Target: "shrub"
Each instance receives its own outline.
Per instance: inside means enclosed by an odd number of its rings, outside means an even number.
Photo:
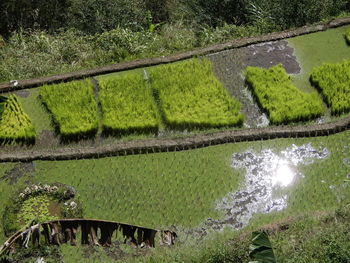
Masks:
[[[240,125],[243,123],[243,116],[240,112],[240,103],[231,97],[221,83],[217,80],[212,71],[212,65],[208,60],[192,59],[184,62],[177,63],[156,67],[150,70],[152,86],[159,97],[161,111],[166,124],[173,128],[216,127]]]
[[[325,63],[318,67],[314,68],[311,74],[310,80],[312,84],[319,88],[323,96],[326,103],[331,109],[332,114],[338,114],[350,111],[350,61],[345,61],[342,63],[335,63],[337,64]]]
[[[35,129],[30,119],[23,109],[21,104],[18,99],[16,95],[10,95],[7,99],[3,96],[0,102],[0,142],[7,143],[15,142],[30,143],[34,143],[36,134]]]
[[[40,88],[40,96],[44,104],[53,115],[53,118],[59,132],[64,139],[75,139],[81,137],[92,136],[96,134],[99,126],[97,112],[97,104],[94,96],[93,85],[89,80],[84,80],[82,81],[74,81],[67,83],[63,83],[55,85],[45,85]]]
[[[134,72],[127,72],[112,79],[107,79],[99,81],[100,90],[99,94],[102,112],[103,118],[102,116],[103,129],[105,133],[120,134],[135,132],[154,132],[158,131],[159,121],[156,104],[153,98],[151,89],[147,84],[140,73]]]
[[[268,69],[264,69],[255,67],[247,67],[246,72],[246,81],[251,88],[255,96],[260,107],[266,111],[272,123],[278,124],[311,119],[323,114],[324,110],[321,100],[316,92],[310,93],[305,93],[293,86],[290,76],[288,76],[282,65],[277,65]]]

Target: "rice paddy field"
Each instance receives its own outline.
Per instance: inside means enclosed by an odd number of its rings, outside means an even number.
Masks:
[[[60,183],[74,187],[83,208],[83,217],[121,222],[157,229],[171,229],[178,233],[179,242],[172,248],[161,247],[145,252],[123,245],[118,248],[90,248],[62,246],[60,252],[63,262],[201,262],[199,252],[194,249],[191,256],[178,256],[196,246],[205,249],[214,243],[225,242],[231,237],[239,235],[243,231],[256,229],[264,225],[302,216],[307,217],[332,211],[348,206],[350,202],[350,130],[331,135],[318,137],[260,140],[248,142],[230,143],[185,151],[141,154],[90,159],[59,161],[34,161],[30,163],[0,163],[0,214],[3,215],[12,196],[29,184],[41,183],[46,184]],[[334,63],[350,58],[350,50],[343,35],[350,26],[288,39],[287,43],[293,50],[294,61],[299,68],[286,70],[290,75],[295,89],[306,93],[317,92],[316,88],[310,84],[308,79],[313,68],[325,62]],[[62,146],[58,139],[50,116],[40,100],[40,88],[16,92],[39,137],[37,145],[27,147],[1,146],[0,153],[14,151],[27,151],[47,148],[54,149],[62,147],[83,147],[143,138],[172,137],[211,131],[175,132],[165,133],[164,123],[159,126],[160,134],[129,134],[127,138],[101,136],[94,140],[81,141]],[[223,71],[230,71],[235,55],[226,52],[209,56],[216,76],[226,89],[224,95],[234,97],[242,106],[241,111],[246,115],[245,126],[255,127],[251,120],[256,119],[264,113],[253,99],[249,100],[249,91],[243,82],[242,71],[232,69],[232,74],[224,75]],[[138,75],[137,84],[141,86],[148,99],[143,101],[140,97],[127,97],[132,102],[139,100],[151,112],[157,127],[159,118],[153,111],[160,105],[158,101],[151,101],[152,91],[147,89],[152,82],[142,86],[142,78]],[[116,79],[128,80],[128,73],[119,73],[95,78],[107,84]],[[256,66],[249,62],[246,48],[240,60],[236,65],[243,70],[247,66]],[[108,94],[102,94],[103,103],[108,102],[110,111],[118,111],[118,107],[108,100]],[[272,63],[263,58],[261,66],[283,63],[281,56]],[[130,91],[111,85],[115,96]],[[97,111],[92,117],[95,127],[104,113]],[[0,217],[0,243],[5,240],[2,217]],[[122,100],[117,104],[127,112],[132,112]],[[145,74],[143,70],[134,70],[134,74]],[[89,97],[97,96],[95,91],[90,90]],[[291,253],[283,250],[279,242],[280,253]],[[226,127],[222,129],[237,129],[237,127]],[[335,118],[347,117],[345,113]],[[262,52],[257,46],[255,52]],[[254,110],[246,112],[249,106]],[[237,106],[234,113],[238,115]],[[329,116],[328,121],[335,120]]]

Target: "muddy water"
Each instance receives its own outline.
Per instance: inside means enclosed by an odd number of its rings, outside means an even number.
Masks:
[[[299,146],[293,145],[278,153],[276,153],[269,148],[260,152],[255,152],[251,150],[241,153],[235,153],[232,157],[232,169],[245,169],[245,179],[243,185],[239,191],[229,193],[221,200],[217,204],[217,209],[224,212],[224,217],[220,220],[216,220],[208,219],[205,224],[207,229],[220,230],[226,227],[237,229],[243,228],[247,225],[254,214],[259,213],[268,213],[272,211],[278,211],[287,207],[288,203],[288,195],[286,189],[305,176],[298,171],[298,165],[307,165],[312,163],[318,159],[323,159],[328,157],[330,153],[326,148],[322,149],[315,149],[310,143]]]

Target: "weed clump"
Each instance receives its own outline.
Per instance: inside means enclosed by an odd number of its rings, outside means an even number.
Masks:
[[[350,30],[347,30],[344,35],[346,41],[349,46],[350,44]]]
[[[156,67],[150,70],[152,87],[159,98],[160,108],[166,125],[173,129],[196,128],[203,128],[233,126],[238,126],[242,124],[244,118],[242,113],[240,113],[240,105],[238,101],[231,97],[221,83],[217,80],[212,71],[212,66],[209,60],[192,59],[184,62],[177,63]]]
[[[104,133],[117,135],[128,134],[134,132],[145,132],[143,133],[157,132],[159,127],[159,120],[156,103],[153,98],[151,89],[147,84],[140,73],[134,72],[129,72],[111,79],[101,80],[99,83],[100,90],[99,94],[99,98],[101,105],[103,129]]]
[[[22,143],[34,143],[36,134],[35,129],[30,119],[23,109],[21,104],[18,99],[16,95],[12,95],[7,98],[5,97],[1,97],[0,106],[0,142],[3,143],[21,142]]]
[[[325,63],[318,67],[314,68],[311,74],[310,80],[312,84],[318,88],[321,92],[323,96],[326,103],[331,109],[332,114],[338,115],[342,113],[350,111],[350,61],[343,61],[345,62],[332,64],[333,63]]]
[[[53,119],[57,129],[63,139],[71,140],[81,137],[89,137],[93,136],[97,133],[98,127],[97,104],[94,96],[93,85],[89,80],[84,80],[82,81],[74,81],[67,83],[63,83],[55,85],[45,85],[40,88],[40,96],[44,104],[53,115]]]
[[[254,67],[247,67],[246,72],[246,81],[252,90],[255,97],[260,107],[267,112],[268,115],[271,122],[275,124],[289,123],[290,122],[308,120],[320,116],[325,112],[321,100],[316,92],[310,93],[305,93],[301,91],[293,85],[290,78],[281,64],[265,69]]]

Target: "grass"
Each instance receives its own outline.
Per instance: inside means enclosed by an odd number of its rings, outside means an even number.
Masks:
[[[344,35],[346,41],[349,46],[350,44],[350,29],[346,31]]]
[[[132,71],[109,79],[103,79],[99,81],[100,92],[99,93],[99,100],[101,105],[103,130],[107,133],[120,134],[128,134],[136,131],[145,133],[158,131],[159,123],[159,119],[157,111],[157,107],[153,97],[151,89],[147,84],[140,73]]]
[[[54,122],[59,132],[63,138],[72,138],[88,136],[92,136],[96,134],[99,125],[97,113],[97,104],[94,96],[92,83],[88,80],[81,81],[75,81],[54,85],[45,85],[40,88],[40,95],[43,102],[51,113],[52,113]]]
[[[342,113],[350,111],[350,60],[339,63],[333,64],[329,63],[325,63],[318,67],[314,68],[311,75],[310,80],[314,86],[320,89],[323,96],[327,104],[331,109],[332,114],[336,114],[338,115]]]
[[[153,88],[159,97],[159,102],[162,115],[166,125],[175,129],[232,126],[240,126],[243,122],[243,116],[240,112],[240,105],[238,101],[231,97],[221,83],[217,80],[212,71],[211,63],[205,59],[194,59],[183,62],[156,67],[149,70],[150,74],[152,88]]]
[[[3,104],[3,110],[0,121],[0,142],[5,143],[21,142],[24,143],[34,143],[36,134],[35,129],[30,119],[23,109],[21,104],[18,99],[16,95],[10,95]]]
[[[23,91],[29,93],[28,97],[20,97],[18,98],[21,103],[23,107],[23,108],[30,118],[38,134],[45,130],[54,130],[54,127],[52,125],[52,119],[48,113],[47,115],[47,110],[43,104],[41,99],[40,98],[40,88],[33,88],[35,89],[25,90]]]
[[[304,91],[314,91],[309,81],[309,78],[313,68],[319,66],[323,63],[334,63],[341,62],[345,59],[350,59],[349,47],[343,37],[345,32],[350,29],[350,25],[324,31],[292,38],[287,40],[290,46],[294,49],[294,53],[301,67],[301,73],[293,77],[293,84],[300,89]]]
[[[320,116],[325,112],[321,100],[316,92],[310,93],[305,93],[301,91],[293,85],[291,79],[287,74],[281,63],[268,69],[264,69],[256,67],[247,67],[246,72],[246,81],[251,88],[261,108],[266,111],[272,123],[277,124],[299,121],[311,119]]]

